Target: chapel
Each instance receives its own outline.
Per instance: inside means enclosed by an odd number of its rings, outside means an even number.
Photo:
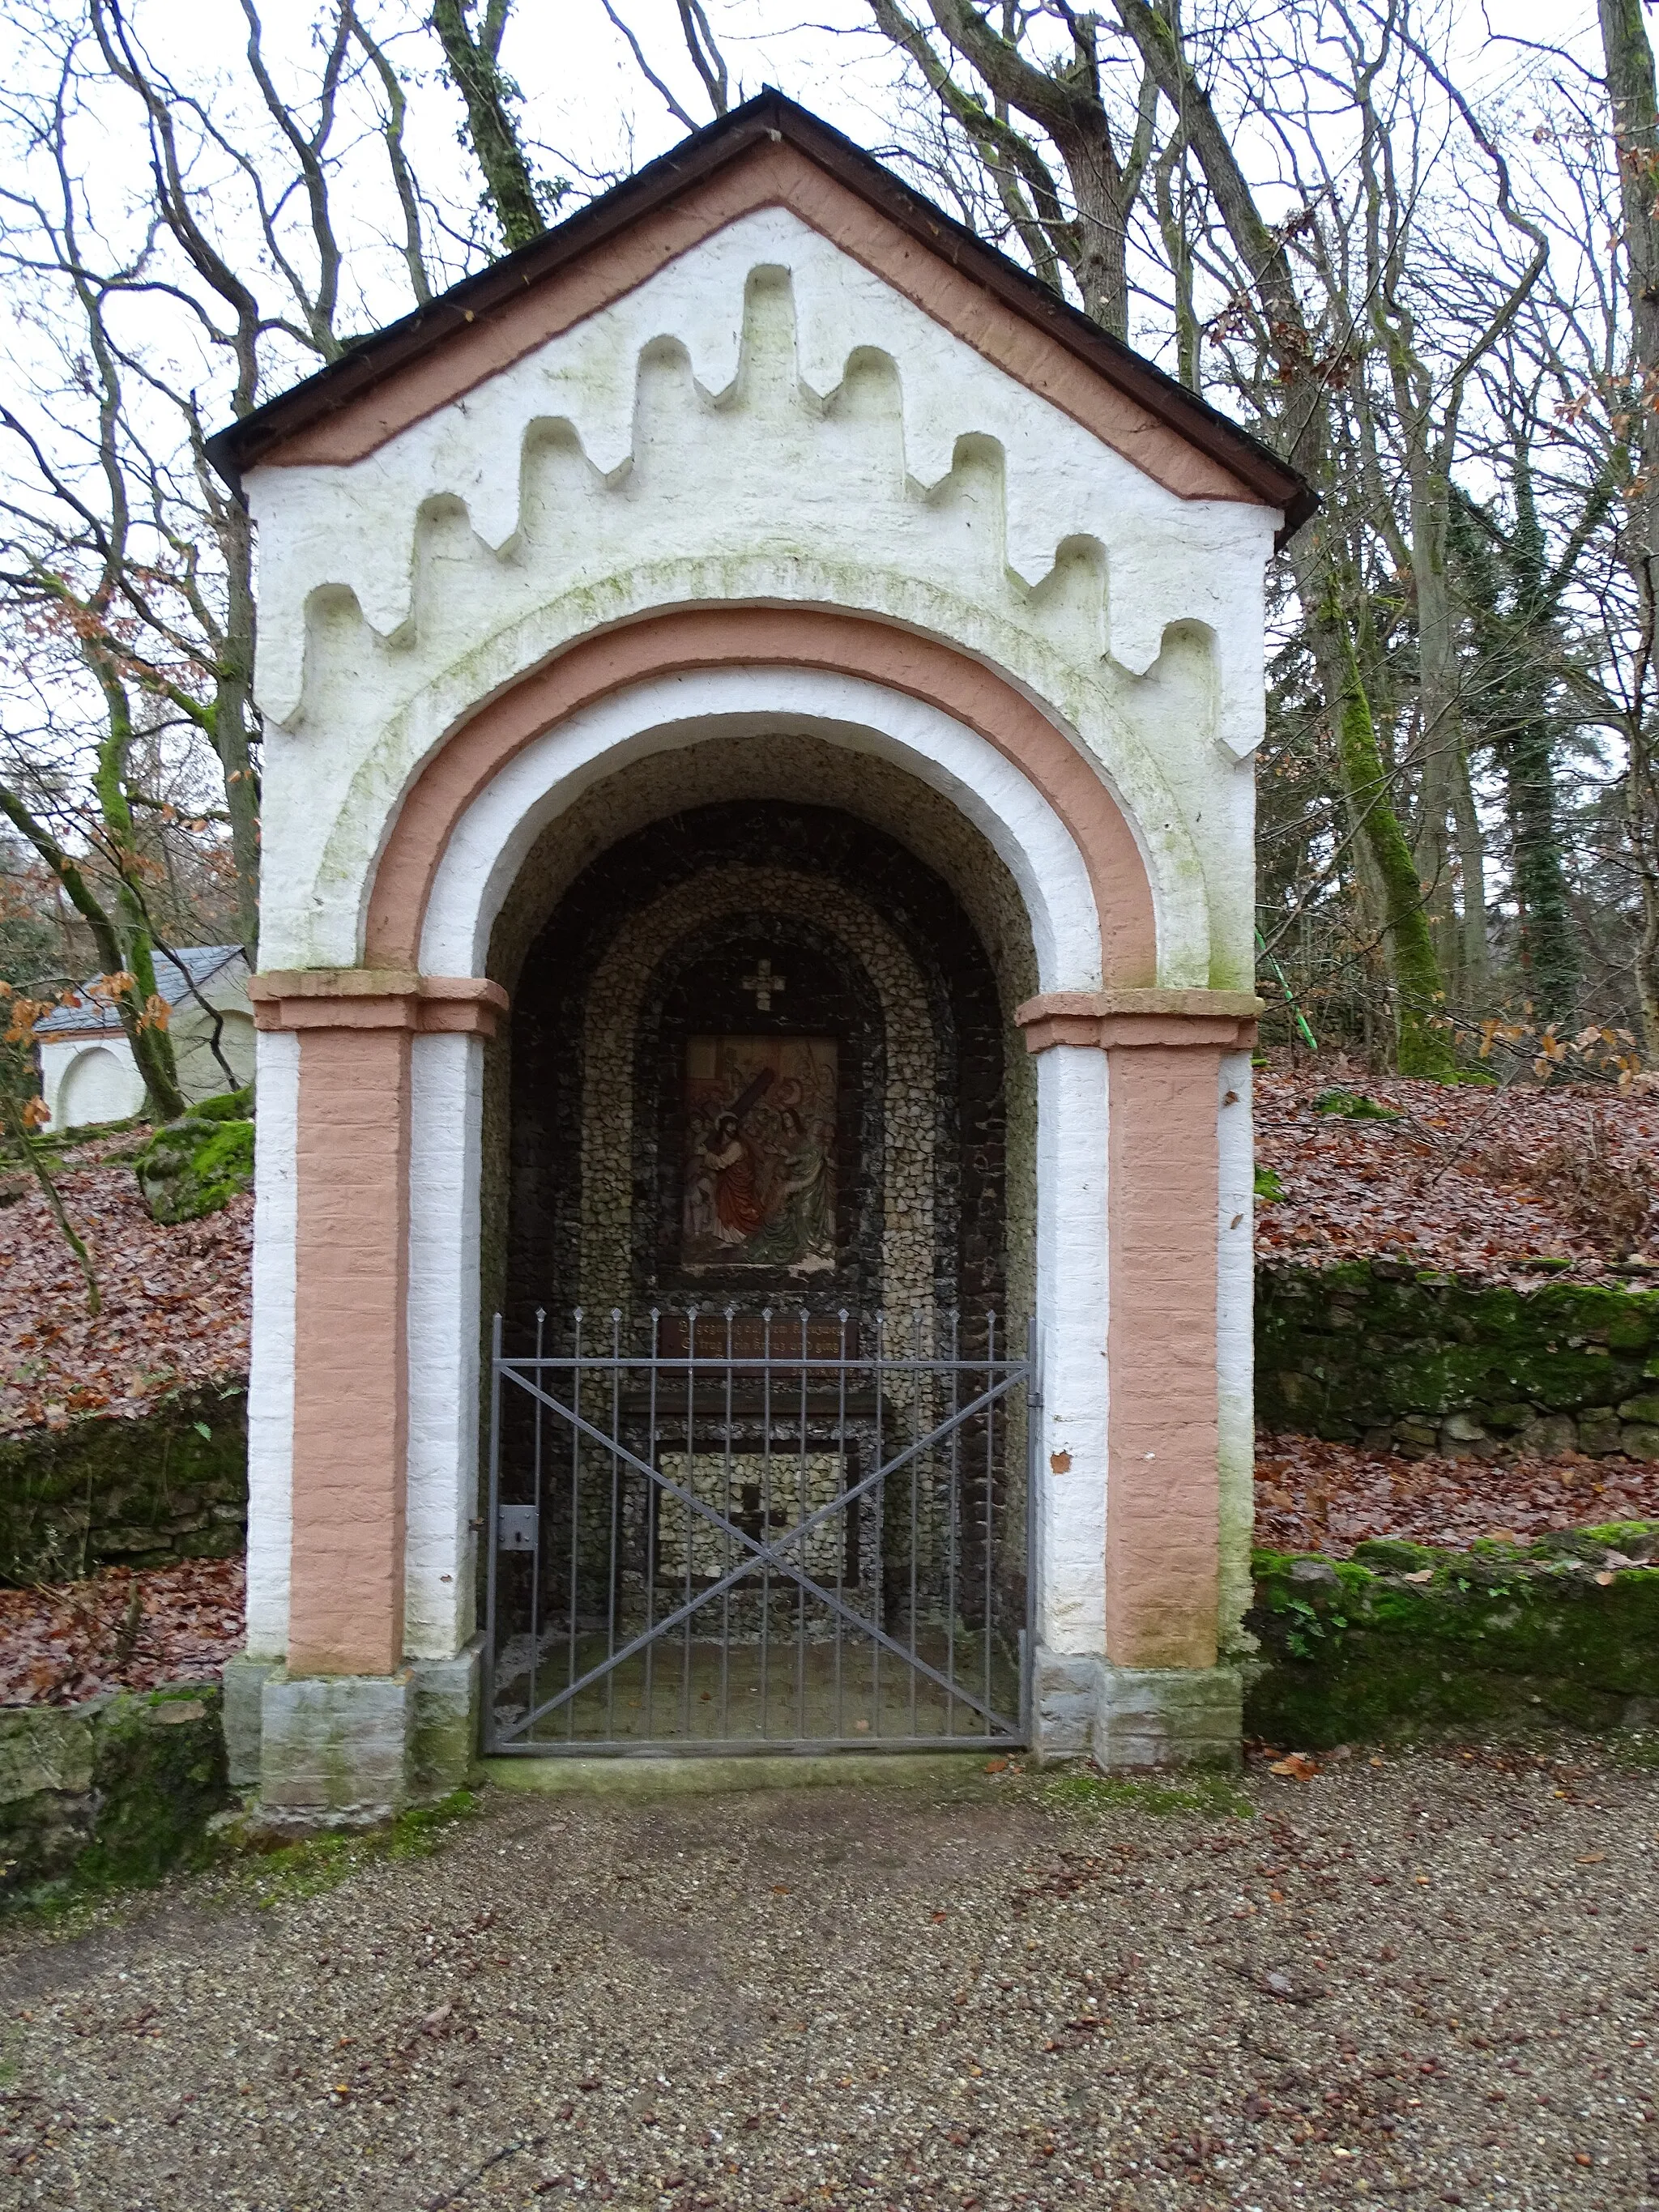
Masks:
[[[769,92],[216,438],[212,457],[252,510],[261,549],[258,690],[267,726],[261,932],[247,1650],[226,1677],[234,1760],[272,1822],[362,1820],[454,1786],[476,1759],[1009,1747],[1136,1767],[1236,1759],[1250,1534],[1252,756],[1261,731],[1264,564],[1311,501],[1286,465],[801,108]]]

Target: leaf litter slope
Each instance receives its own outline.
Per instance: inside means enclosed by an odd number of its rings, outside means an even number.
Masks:
[[[76,1704],[113,1689],[143,1690],[172,1683],[217,1680],[224,1662],[243,1646],[244,1571],[240,1559],[211,1559],[145,1571],[118,1569],[65,1586],[0,1590],[0,1705]]]
[[[1653,1217],[1655,1163],[1659,1158],[1659,1096],[1648,1088],[1622,1096],[1606,1085],[1576,1085],[1497,1091],[1368,1076],[1338,1061],[1261,1074],[1255,1087],[1256,1161],[1276,1175],[1285,1196],[1256,1209],[1258,1257],[1317,1267],[1340,1259],[1386,1257],[1528,1288],[1540,1282],[1539,1260],[1566,1262],[1551,1274],[1581,1280],[1659,1280],[1659,1227]],[[1316,1101],[1337,1095],[1387,1109],[1378,1119],[1319,1109]]]
[[[22,1189],[0,1207],[0,1432],[52,1424],[86,1413],[134,1414],[168,1391],[246,1374],[248,1360],[252,1199],[244,1194],[205,1219],[170,1228],[154,1222],[142,1201],[127,1157],[147,1132],[67,1150],[55,1175],[70,1218],[88,1244],[102,1295],[102,1314],[88,1315],[83,1282],[39,1191],[19,1176],[0,1177],[0,1198]]]

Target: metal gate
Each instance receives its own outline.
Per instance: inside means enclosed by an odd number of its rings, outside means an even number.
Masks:
[[[692,1309],[629,1322],[613,1311],[597,1332],[579,1310],[556,1334],[538,1314],[532,1350],[508,1356],[498,1316],[493,1334],[484,1739],[489,1753],[523,1755],[940,1747],[1024,1742],[1029,1717],[1030,1452],[1037,1428],[1032,1340],[1022,1331],[1016,1350],[998,1316],[888,1318]]]

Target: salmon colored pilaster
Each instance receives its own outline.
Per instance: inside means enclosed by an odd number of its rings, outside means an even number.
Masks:
[[[405,1330],[410,1032],[401,1019],[395,1027],[308,1028],[301,1036],[298,1137],[292,1565],[289,1667],[294,1674],[391,1674],[401,1662],[407,1441]]]
[[[1218,1253],[1218,1045],[1133,1044],[1109,1047],[1109,1377],[1106,1608],[1108,1658],[1132,1668],[1210,1667],[1216,1659],[1218,1547],[1217,1318]]]
[[[290,1674],[390,1674],[402,1663],[407,1442],[406,1328],[411,1038],[420,1030],[491,1030],[506,994],[485,979],[431,979],[400,973],[328,970],[256,975],[249,984],[259,1027],[301,1032],[297,1139],[291,1585],[288,1666]]]
[[[1246,993],[1150,990],[1047,994],[1017,1011],[1030,1050],[1093,1045],[1109,1053],[1108,1176],[1109,1300],[1109,1405],[1105,1596],[1107,1658],[1127,1668],[1209,1668],[1216,1663],[1219,1538],[1218,1399],[1218,1075],[1221,1054],[1251,1042],[1260,1003]]]

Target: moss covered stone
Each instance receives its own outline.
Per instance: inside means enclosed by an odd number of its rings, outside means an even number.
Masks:
[[[246,1518],[246,1440],[245,1385],[237,1380],[163,1398],[146,1414],[128,1418],[92,1417],[0,1437],[0,1581],[17,1584],[73,1578],[106,1565],[157,1566],[190,1557],[230,1557],[242,1547]]]
[[[1258,1268],[1255,1300],[1256,1403],[1262,1425],[1423,1453],[1436,1449],[1489,1456],[1501,1439],[1651,1458],[1659,1432],[1659,1395],[1651,1389],[1659,1357],[1659,1293],[1550,1280],[1527,1292],[1383,1261],[1350,1261],[1321,1270],[1270,1263]]]
[[[1256,1735],[1312,1749],[1345,1741],[1384,1741],[1451,1729],[1505,1733],[1545,1723],[1601,1731],[1659,1720],[1659,1524],[1620,1524],[1524,1547],[1487,1541],[1463,1554],[1376,1539],[1349,1561],[1318,1561],[1318,1576],[1297,1556],[1259,1552],[1255,1559],[1255,1604],[1248,1620],[1266,1662],[1246,1695],[1246,1728]]]
[[[234,1195],[251,1188],[253,1176],[254,1124],[251,1116],[252,1092],[245,1090],[198,1103],[181,1118],[166,1126],[135,1156],[133,1165],[140,1190],[153,1217],[161,1223],[177,1224],[220,1211]]]
[[[0,1708],[0,1901],[153,1881],[201,1849],[210,1818],[228,1804],[229,1795],[217,1686],[193,1685],[103,1697],[74,1708]]]
[[[95,1728],[92,1787],[99,1806],[91,1845],[76,1863],[75,1878],[84,1886],[154,1881],[201,1845],[210,1816],[225,1807],[230,1796],[217,1686],[194,1686],[142,1695],[118,1695],[99,1717]]]

